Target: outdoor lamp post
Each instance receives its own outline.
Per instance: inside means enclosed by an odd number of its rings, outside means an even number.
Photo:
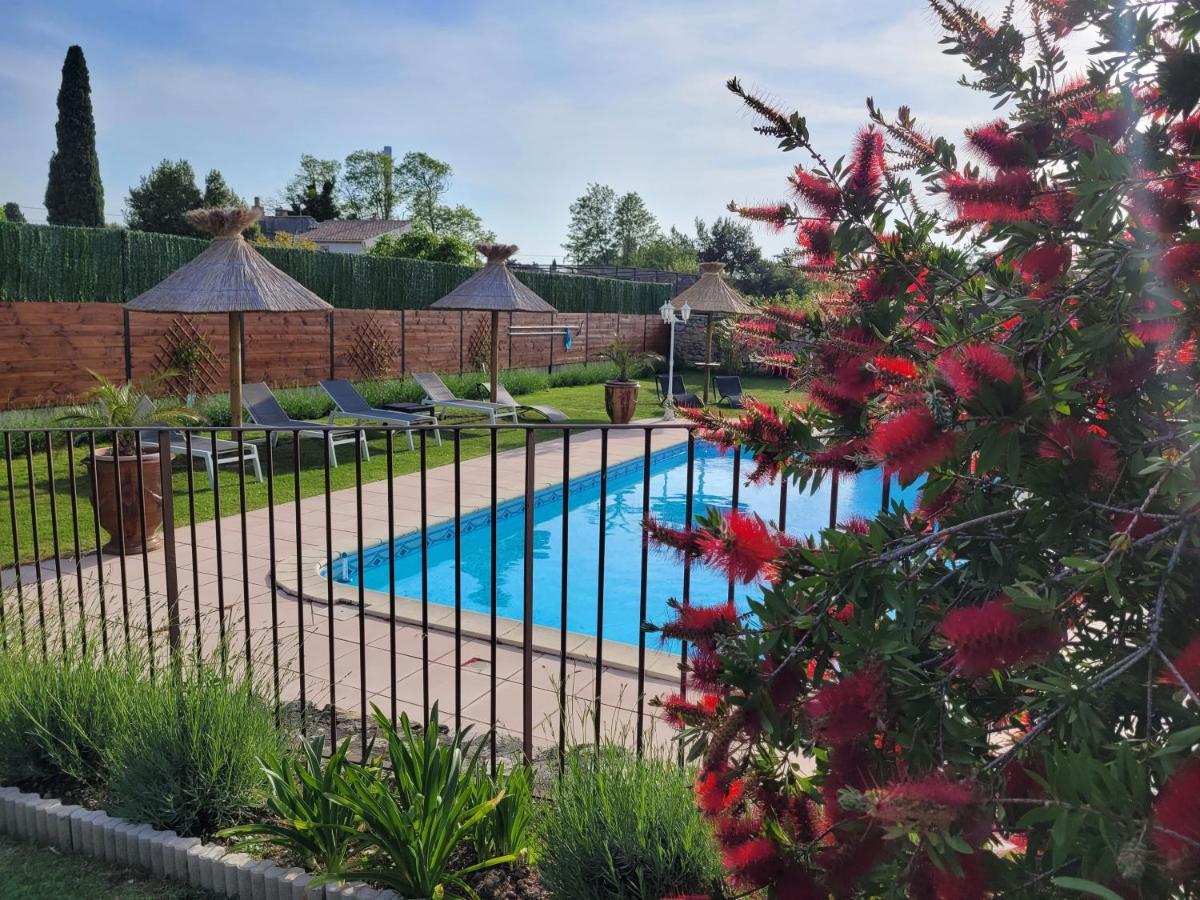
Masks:
[[[673,396],[673,375],[675,335],[675,325],[680,322],[685,323],[690,319],[691,309],[686,300],[678,310],[669,299],[663,305],[660,310],[663,321],[669,328],[668,380],[665,393],[665,405],[663,420],[668,421],[673,420],[675,414]]]

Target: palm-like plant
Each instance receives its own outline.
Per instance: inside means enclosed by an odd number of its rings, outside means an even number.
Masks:
[[[90,370],[97,383],[89,393],[90,403],[72,407],[57,418],[60,423],[66,426],[113,430],[117,455],[130,455],[136,451],[138,429],[157,426],[176,427],[200,423],[203,419],[193,410],[170,401],[155,401],[149,394],[150,388],[174,374],[166,373],[139,383],[130,382],[117,384]]]
[[[623,382],[631,382],[638,375],[647,371],[655,364],[662,361],[663,357],[659,353],[636,351],[626,342],[620,338],[615,338],[599,356],[603,359],[610,361],[617,367],[618,372],[616,380]]]

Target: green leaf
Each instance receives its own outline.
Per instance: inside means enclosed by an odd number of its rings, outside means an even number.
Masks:
[[[1067,876],[1060,876],[1050,879],[1055,886],[1111,900],[1121,900],[1120,896],[1105,886],[1086,879]]]

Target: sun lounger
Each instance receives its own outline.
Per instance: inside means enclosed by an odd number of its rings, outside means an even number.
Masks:
[[[501,383],[497,388],[497,402],[504,405],[511,405],[519,410],[524,410],[540,414],[550,422],[566,422],[569,417],[560,410],[552,406],[521,403],[515,400],[505,387]],[[491,390],[491,382],[480,382],[480,388],[490,396]]]
[[[328,434],[328,450],[330,465],[337,467],[336,447],[361,441],[362,459],[369,459],[365,432],[357,429],[314,429],[315,422],[294,419],[287,415],[267,385],[263,383],[243,385],[243,404],[255,424],[275,429],[293,429],[298,437],[325,441]],[[271,446],[275,446],[281,434],[288,432],[274,429],[271,433]]]
[[[412,377],[425,394],[425,401],[434,407],[467,410],[487,415],[490,423],[495,424],[498,417],[510,417],[517,423],[517,409],[515,403],[492,403],[487,401],[463,399],[456,396],[444,383],[439,376],[433,373],[413,373]]]
[[[360,422],[368,422],[388,425],[409,426],[404,428],[410,450],[414,449],[412,433],[414,427],[437,426],[438,422],[435,416],[427,414],[415,414],[372,407],[351,382],[343,379],[319,381],[320,386],[332,399],[336,408],[336,413]],[[434,434],[439,447],[441,443],[440,432],[434,427]]]
[[[744,408],[743,397],[743,389],[739,376],[715,376],[714,385],[720,398],[728,403],[731,408],[739,409]]]
[[[189,441],[182,432],[170,431],[170,445],[172,453],[200,458],[204,462],[211,487],[215,487],[215,467],[249,462],[253,467],[256,479],[262,483],[263,478],[256,444],[243,441],[239,449],[238,441],[218,438],[214,441],[210,436],[192,433]],[[144,429],[139,432],[139,440],[144,448],[157,449],[159,445],[159,430]]]
[[[675,375],[671,382],[672,389],[670,393],[673,404],[677,407],[699,408],[703,405],[700,399],[696,394],[688,392],[680,375]],[[668,376],[660,374],[656,378],[656,384],[660,400],[664,400],[667,394],[667,386]]]

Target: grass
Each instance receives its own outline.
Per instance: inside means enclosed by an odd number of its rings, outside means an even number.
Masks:
[[[89,480],[81,460],[88,454],[85,446],[70,451],[57,445],[48,455],[44,448],[13,454],[12,478],[15,486],[11,496],[5,477],[0,477],[0,566],[34,559],[33,510],[37,513],[39,558],[48,559],[56,555],[52,511],[57,515],[58,555],[68,556],[74,551],[74,532],[77,523],[80,553],[92,550],[96,546]],[[519,396],[519,403],[552,405],[562,410],[574,425],[606,422],[603,384],[546,388]],[[197,462],[192,471],[196,521],[213,519],[218,499],[223,517],[240,511],[238,480],[235,467],[223,467],[218,477],[220,491],[214,495],[202,466]],[[324,450],[320,441],[302,440],[300,451],[300,496],[320,495],[324,490]],[[291,439],[281,439],[274,454],[274,496],[276,505],[294,500],[294,452]],[[173,479],[176,525],[189,524],[188,473],[183,457],[173,459]],[[362,463],[363,483],[387,478],[386,439],[379,433],[368,441],[370,459]],[[779,378],[742,377],[746,391],[767,402],[783,401],[786,382]],[[338,447],[340,465],[330,471],[331,490],[353,487],[356,478],[351,446]],[[393,474],[400,475],[419,470],[420,452],[409,452],[402,434],[394,437]],[[463,460],[488,454],[490,447],[489,433],[483,429],[462,432],[461,447]],[[652,381],[642,381],[635,418],[656,418],[662,415]],[[268,483],[258,483],[248,471],[245,487],[247,512],[268,504]],[[453,443],[446,432],[440,448],[430,439],[427,446],[427,464],[430,468],[453,462]],[[521,446],[525,437],[519,430],[500,430],[497,443],[500,451]],[[685,373],[688,386],[699,393],[700,379],[696,373]],[[72,476],[77,494],[76,511],[71,510]],[[552,439],[560,435],[553,430],[539,433],[539,439]],[[14,510],[18,552],[14,552],[12,522]],[[53,505],[48,464],[53,467]],[[30,470],[34,487],[32,505],[30,495]],[[265,452],[259,448],[265,474]],[[447,417],[446,422],[465,421]]]
[[[91,900],[204,900],[214,895],[171,882],[147,877],[141,871],[105,865],[84,857],[4,838],[0,840],[0,896],[10,900],[40,900],[47,897],[85,897]]]

